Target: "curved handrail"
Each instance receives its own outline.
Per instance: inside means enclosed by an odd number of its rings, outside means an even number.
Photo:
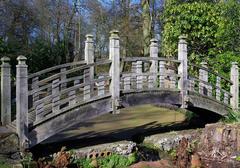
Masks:
[[[218,76],[231,84],[233,84],[231,80],[229,79],[228,79],[220,74],[217,73],[210,69],[197,65],[192,63],[187,63],[191,66],[196,67],[199,69],[200,69],[210,72],[210,73],[215,75]]]
[[[143,61],[150,61],[154,60],[159,61],[168,61],[172,62],[181,63],[181,61],[179,60],[169,58],[161,57],[125,57],[120,59],[125,62],[127,62]]]
[[[35,73],[31,74],[28,75],[28,79],[35,78],[33,77],[39,76],[41,75],[49,72],[52,71],[63,68],[76,65],[83,65],[87,63],[84,61],[77,61],[79,62],[75,62],[63,64],[55,66],[39,71]]]
[[[218,89],[224,93],[228,93],[227,94],[232,97],[233,95],[228,91],[224,89],[210,83],[203,80],[196,78],[198,77],[193,76],[189,76],[189,79],[192,80],[200,82],[206,85],[210,85],[214,88]]]
[[[80,70],[86,69],[92,67],[92,66],[96,66],[100,65],[107,64],[111,63],[111,60],[102,60],[104,61],[100,61],[95,63],[84,65],[79,67],[75,67],[71,69],[67,70],[66,71],[55,74],[44,79],[39,81],[38,84],[38,85],[42,85],[48,82],[58,78],[62,75],[66,75],[77,71]]]

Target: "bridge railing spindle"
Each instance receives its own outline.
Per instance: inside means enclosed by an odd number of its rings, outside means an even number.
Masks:
[[[159,74],[160,72],[159,79],[159,87],[161,88],[165,88],[165,81],[166,73],[166,69],[165,65],[166,65],[165,61],[160,61],[159,64]]]
[[[60,101],[59,103],[60,99],[60,85],[59,87],[60,83],[60,80],[58,79],[54,80],[52,82],[52,112],[55,113],[59,112],[60,106]]]
[[[105,95],[105,81],[100,81],[99,83],[98,81],[97,88],[98,92],[98,96],[102,96]],[[98,79],[102,79],[105,77],[103,76],[99,76]]]
[[[221,101],[221,77],[217,76],[216,79],[216,100]]]
[[[141,61],[137,61],[136,73],[137,75],[137,89],[142,89],[143,87],[143,82],[142,69],[143,67],[142,66],[143,62]]]
[[[136,74],[136,72],[137,62],[132,62],[131,65],[131,72],[132,74]],[[137,76],[133,75],[131,77],[131,84],[135,89],[136,87],[136,77]]]
[[[200,80],[199,85],[199,93],[203,95],[208,95],[208,86],[202,82]],[[208,82],[208,73],[207,71],[203,69],[199,69],[199,79],[205,82]],[[202,67],[207,68],[207,64],[206,62],[202,62],[201,65]]]
[[[64,81],[66,78],[66,74],[64,73],[66,70],[66,68],[61,68],[60,73],[61,71],[61,81]],[[67,87],[67,83],[61,83],[61,90],[65,89]]]
[[[84,91],[83,95],[84,93],[84,100],[89,100],[91,97],[91,85],[89,84],[90,85],[85,85],[84,88],[83,93]],[[90,83],[90,69],[88,68],[84,70],[84,83]]]
[[[126,76],[123,78],[124,82],[124,88],[125,92],[126,90],[130,90],[131,88],[131,77],[130,76]]]

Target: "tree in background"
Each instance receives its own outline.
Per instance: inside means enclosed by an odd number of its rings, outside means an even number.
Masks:
[[[210,65],[212,67],[223,73],[229,71],[230,66],[226,68],[221,65],[230,65],[232,61],[238,61],[240,64],[239,53],[240,33],[239,29],[240,21],[240,4],[236,0],[220,1],[202,1],[180,2],[176,0],[166,1],[165,8],[162,15],[163,23],[163,32],[162,50],[163,54],[169,57],[175,57],[177,54],[177,47],[178,37],[183,34],[188,35],[189,51],[189,60],[198,64],[202,61],[207,61]]]

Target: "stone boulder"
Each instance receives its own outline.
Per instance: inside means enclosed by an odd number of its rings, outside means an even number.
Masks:
[[[203,130],[198,147],[198,154],[200,155],[202,162],[203,160],[204,165],[210,168],[215,167],[221,168],[230,167],[240,167],[240,163],[237,158],[239,158],[240,154],[240,124],[232,124],[219,123],[215,124],[207,124]]]
[[[94,158],[99,157],[104,155],[104,156],[108,155],[112,153],[116,153],[122,155],[126,155],[126,156],[130,154],[134,151],[136,147],[136,143],[135,143],[131,141],[118,141],[120,142],[109,143],[87,147],[75,150],[77,156],[80,157],[87,156],[87,157],[91,156],[91,158]]]
[[[1,136],[0,141],[0,154],[5,154],[7,155],[12,154],[18,152],[19,152],[19,140],[17,135],[13,133],[9,134],[1,135],[0,138]]]

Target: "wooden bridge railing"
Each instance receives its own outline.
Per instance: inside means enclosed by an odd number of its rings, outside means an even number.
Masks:
[[[94,48],[92,35],[87,35],[85,45],[85,60],[83,61],[60,65],[43,70],[33,74],[28,74],[25,56],[19,56],[18,60],[16,82],[16,114],[17,112],[16,122],[17,132],[20,138],[21,146],[28,143],[28,131],[32,129],[56,116],[87,103],[103,98],[107,97],[111,98],[113,113],[118,113],[118,109],[121,103],[121,94],[150,90],[172,90],[179,91],[182,96],[182,108],[187,108],[188,94],[198,94],[213,99],[230,107],[235,110],[238,110],[239,83],[239,78],[238,67],[236,63],[232,64],[230,80],[213,71],[208,68],[206,62],[199,65],[188,63],[187,54],[187,44],[185,36],[181,36],[178,45],[178,59],[171,59],[163,57],[158,57],[158,46],[156,38],[151,40],[150,49],[150,57],[134,57],[120,58],[120,49],[118,31],[112,31],[109,44],[109,59],[94,62]],[[11,123],[11,89],[10,84],[11,80],[10,71],[9,58],[3,56],[1,68],[1,121],[3,125],[7,125]],[[99,69],[103,68],[103,65],[108,73],[97,73]],[[123,64],[123,68],[121,70],[121,64]]]

